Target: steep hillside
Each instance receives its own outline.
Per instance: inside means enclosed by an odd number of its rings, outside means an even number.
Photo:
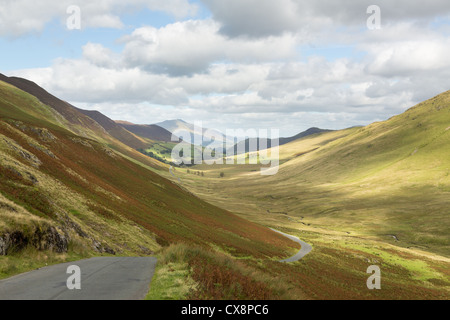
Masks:
[[[296,245],[271,231],[204,202],[178,186],[156,174],[135,161],[131,161],[102,142],[76,135],[63,126],[69,121],[60,114],[34,97],[4,82],[0,82],[0,222],[0,252],[7,255],[30,247],[41,250],[55,250],[59,252],[88,252],[147,255],[162,246],[179,242],[218,247],[238,255],[253,255],[257,257],[282,257],[288,255]]]
[[[233,148],[228,151],[233,152],[235,154],[239,154],[246,153],[250,152],[250,145],[252,145],[252,150],[256,145],[256,151],[262,150],[269,149],[273,146],[274,140],[270,139],[252,138],[236,143]],[[279,147],[289,143],[312,135],[316,135],[329,132],[332,130],[325,130],[317,128],[311,128],[307,130],[296,135],[292,137],[286,138],[279,138],[278,143]]]
[[[269,212],[286,215],[292,219],[301,218],[304,224],[367,235],[405,247],[414,247],[450,256],[450,250],[450,199],[450,91],[415,106],[405,113],[383,122],[375,123],[363,128],[355,128],[306,137],[280,147],[280,169],[277,175],[270,177],[261,177],[256,166],[197,167],[207,175],[217,177],[222,170],[229,179],[190,184],[189,188],[217,205],[226,204],[228,209],[234,212],[246,212],[259,222],[258,215]]]
[[[449,160],[450,151],[449,147],[450,137],[450,91],[415,106],[406,112],[387,121],[373,124],[363,128],[355,128],[353,133],[334,143],[323,147],[308,158],[293,160],[292,165],[302,163],[302,167],[294,169],[320,180],[329,182],[340,181],[348,181],[382,175],[386,178],[393,181],[398,178],[422,175],[431,182],[442,178],[433,174],[441,171],[446,174],[450,164]],[[312,160],[314,158],[314,166],[305,165]],[[396,173],[394,177],[386,172]]]
[[[168,142],[172,142],[172,133],[165,129],[156,125],[137,125],[132,123],[121,121],[116,121],[116,123],[120,125],[130,132],[131,132],[140,137],[146,138],[155,141]]]
[[[17,101],[13,107],[0,111],[5,114],[8,112],[12,113],[12,116],[19,119],[23,116],[26,120],[31,115],[48,125],[49,122],[56,126],[60,126],[77,135],[95,140],[109,145],[116,151],[128,157],[145,165],[156,168],[164,168],[163,164],[155,160],[145,156],[135,150],[135,149],[147,147],[149,143],[127,131],[99,112],[81,110],[58,98],[49,93],[35,83],[25,79],[13,77],[6,77],[0,73],[0,81],[4,81],[0,88],[2,96],[6,97],[10,95],[11,86],[5,91],[6,83],[12,86],[16,94],[16,100],[19,96],[21,101]],[[24,92],[30,94],[24,96]],[[10,103],[10,101],[5,101],[5,103]]]
[[[97,111],[90,111],[86,110],[78,109],[79,112],[89,117],[101,125],[104,130],[117,140],[134,149],[146,148],[149,144],[148,142],[132,133],[125,128],[101,113]]]
[[[92,119],[83,115],[80,110],[52,95],[32,81],[25,79],[14,77],[8,77],[0,73],[0,80],[22,90],[23,91],[35,97],[43,104],[56,111],[51,119],[58,121],[63,121],[66,128],[77,134],[87,136],[92,135],[92,131],[97,133],[102,130],[100,125]],[[25,104],[16,107],[23,108],[28,108]],[[27,110],[32,113],[35,111],[29,108]],[[59,119],[53,119],[59,115],[60,115]],[[5,91],[2,95],[6,95]]]
[[[450,295],[450,176],[449,144],[450,140],[450,91],[408,110],[405,114],[362,128],[354,128],[308,136],[280,147],[280,165],[278,175],[261,177],[258,165],[203,165],[192,167],[191,171],[202,171],[202,176],[178,172],[175,178],[165,173],[168,178],[181,180],[186,188],[209,202],[255,222],[295,235],[313,246],[313,252],[299,263],[288,265],[262,263],[261,268],[279,275],[288,274],[290,284],[295,288],[300,288],[307,297],[315,299],[449,299]],[[380,266],[382,276],[382,290],[366,290],[367,268],[374,265]]]
[[[297,140],[313,135],[318,134],[329,132],[333,131],[331,130],[329,130],[317,128],[313,127],[315,128],[311,128],[292,137],[286,138],[280,138],[280,145],[284,145]]]
[[[170,120],[155,124],[165,129],[172,133],[179,131],[187,132],[191,134],[191,139],[190,143],[195,144],[199,146],[218,146],[222,147],[224,143],[234,144],[234,137],[228,137],[224,131],[223,133],[213,129],[201,128],[203,132],[200,134],[197,132],[194,124],[188,123],[182,120],[178,119],[179,120]],[[207,131],[210,134],[216,138],[212,144],[210,138],[212,137],[203,137]]]

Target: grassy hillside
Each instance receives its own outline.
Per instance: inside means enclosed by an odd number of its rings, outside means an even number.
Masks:
[[[275,142],[271,139],[251,138],[239,142],[230,148],[229,152],[236,155],[250,152],[250,146],[252,146],[252,149],[257,151],[262,150],[270,149]],[[322,133],[331,132],[331,130],[325,130],[317,128],[311,128],[307,130],[296,135],[292,137],[286,138],[279,138],[277,142],[276,141],[277,145],[282,146],[294,141],[313,135],[317,135]]]
[[[147,147],[150,143],[144,139],[137,137],[98,112],[92,112],[81,110],[58,98],[49,93],[34,83],[25,79],[13,77],[7,77],[0,74],[0,89],[1,93],[0,97],[10,107],[0,110],[1,114],[8,115],[17,120],[31,120],[38,123],[42,123],[43,127],[52,126],[57,128],[63,128],[78,136],[95,140],[107,145],[116,151],[127,157],[152,168],[166,168],[163,164],[153,159],[144,156],[134,149]],[[14,93],[14,97],[10,96]]]
[[[103,129],[107,132],[113,137],[126,145],[134,149],[144,148],[144,147],[148,146],[148,142],[132,133],[127,130],[120,125],[115,122],[104,115],[97,111],[91,111],[78,109],[79,112],[89,117],[101,125]]]
[[[276,259],[290,254],[296,250],[297,245],[258,225],[245,220],[205,202],[157,174],[135,159],[131,161],[105,143],[106,138],[100,137],[96,140],[77,135],[66,127],[68,120],[36,98],[6,83],[0,82],[0,247],[5,249],[0,258],[0,277],[15,273],[48,259],[58,261],[61,254],[67,258],[103,254],[138,255],[148,255],[171,243],[195,244],[202,247],[213,247],[237,256],[249,256],[268,259]],[[30,259],[23,256],[25,250],[47,253],[42,255],[30,254]],[[15,262],[25,267],[10,268]],[[110,137],[106,140],[121,145]]]
[[[218,188],[228,190],[227,196],[240,198],[240,212],[242,203],[248,204],[245,211],[254,210],[256,205],[259,212],[282,212],[289,216],[299,218],[303,217],[311,223],[323,226],[332,224],[334,228],[343,231],[356,231],[405,246],[414,246],[450,256],[450,227],[449,215],[450,167],[450,91],[421,104],[392,119],[365,127],[314,135],[280,147],[281,167],[279,173],[272,177],[261,177],[254,167],[226,167],[217,168],[204,166],[198,169],[210,170],[213,177],[223,169],[235,187],[226,189],[227,181],[213,182],[198,192],[213,192]]]
[[[166,142],[172,142],[172,133],[163,128],[156,125],[138,125],[127,122],[121,121],[116,121],[116,123],[120,125],[129,131],[140,137],[148,139],[152,141]]]
[[[377,298],[388,298],[390,294],[398,293],[398,297],[423,298],[427,290],[435,290],[448,298],[450,287],[450,228],[450,180],[449,176],[450,160],[450,92],[446,92],[384,122],[375,123],[367,127],[315,134],[280,147],[280,170],[276,176],[261,177],[258,165],[230,166],[197,166],[191,169],[205,172],[203,177],[191,175],[179,170],[176,178],[181,180],[184,187],[217,206],[225,208],[253,221],[296,235],[313,245],[314,251],[303,263],[290,270],[303,280],[302,287],[314,296],[323,297],[326,287],[342,290],[341,297],[350,295],[356,277],[361,276],[354,272],[374,263],[382,265],[390,289],[377,294]],[[352,292],[356,297],[365,291],[361,286],[359,291]],[[342,288],[348,284],[348,291]]]
[[[156,165],[110,135],[97,123],[87,127],[71,122],[60,113],[37,98],[0,80],[0,278],[47,264],[97,255],[158,255],[160,262],[149,298],[244,299],[448,299],[450,295],[450,278],[445,231],[448,226],[445,211],[448,199],[445,178],[434,184],[435,175],[444,170],[446,159],[437,151],[447,135],[433,128],[446,113],[434,114],[446,110],[448,95],[438,97],[435,103],[445,108],[426,109],[432,101],[410,112],[409,117],[428,116],[435,119],[405,126],[398,118],[368,127],[321,133],[287,144],[281,148],[281,167],[278,176],[260,177],[257,166],[196,167],[205,175],[194,175],[181,168],[169,172],[166,167]],[[293,255],[298,249],[298,245],[262,226],[269,226],[294,235],[313,245],[313,252],[300,262],[285,265],[277,261]],[[374,264],[382,266],[383,291],[371,291],[366,288],[367,267]],[[404,151],[416,144],[417,140],[409,139],[414,129],[436,134],[436,139],[425,138],[406,158]],[[409,168],[411,180],[394,178],[398,169]],[[414,244],[416,235],[429,237],[426,244]],[[395,191],[403,197],[404,201],[390,201]],[[435,162],[426,167],[416,156]],[[402,231],[395,234],[398,242],[389,233],[394,227]],[[424,206],[431,209],[426,215],[419,214]],[[420,191],[422,199],[410,190]]]

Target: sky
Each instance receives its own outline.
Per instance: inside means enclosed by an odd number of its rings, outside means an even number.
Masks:
[[[311,127],[339,129],[381,121],[403,112],[418,103],[450,89],[450,2],[446,0],[419,1],[415,0],[314,0],[97,0],[0,0],[0,73],[27,78],[37,83],[51,93],[83,109],[97,110],[115,120],[124,120],[141,124],[151,124],[173,119],[182,119],[191,123],[201,121],[204,126],[224,132],[228,129],[279,129],[282,136],[292,136]]]

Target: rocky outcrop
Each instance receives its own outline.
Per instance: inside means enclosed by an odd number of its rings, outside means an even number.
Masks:
[[[63,253],[68,251],[68,240],[66,236],[58,232],[55,227],[48,227],[45,231],[40,230],[36,230],[33,236],[31,243],[36,249],[41,250],[49,250],[58,253]]]
[[[23,233],[19,231],[14,231],[16,232],[8,233],[4,234],[0,239],[0,256],[4,256],[11,252],[12,251],[19,251],[26,247],[26,246],[28,242],[26,238],[23,234]]]
[[[55,227],[50,226],[43,228],[37,227],[35,231],[28,235],[21,231],[8,232],[0,236],[0,256],[5,256],[14,252],[20,251],[30,245],[40,251],[49,250],[58,253],[63,253],[68,251],[68,237],[60,233]]]
[[[2,139],[6,144],[10,150],[11,150],[20,156],[24,159],[31,163],[32,166],[36,168],[41,167],[42,163],[38,157],[24,149],[13,140],[3,136]]]
[[[107,246],[102,244],[98,241],[94,239],[95,240],[92,240],[93,245],[93,249],[98,252],[101,253],[105,253],[113,255],[116,255],[116,252],[111,248]]]

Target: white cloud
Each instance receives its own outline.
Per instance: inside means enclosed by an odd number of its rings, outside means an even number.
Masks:
[[[57,96],[86,108],[95,108],[114,118],[144,123],[152,123],[172,118],[183,118],[188,121],[201,120],[224,131],[227,123],[243,128],[276,127],[295,133],[312,126],[341,128],[385,119],[450,88],[450,42],[446,26],[432,25],[435,17],[448,15],[447,1],[432,1],[423,9],[417,1],[379,2],[383,13],[383,28],[378,31],[369,31],[365,28],[367,1],[327,1],[267,0],[227,1],[205,0],[215,19],[181,21],[161,27],[144,26],[121,38],[123,52],[115,53],[100,43],[88,43],[83,46],[83,56],[77,59],[56,59],[49,68],[16,71],[15,74],[35,81]],[[196,7],[183,0],[174,0],[166,2],[156,1],[145,2],[154,9],[170,11],[175,15],[190,15]],[[319,45],[333,53],[336,49],[329,46],[348,46],[356,51],[343,58],[322,54],[300,56],[307,44]],[[101,24],[108,24],[108,15],[115,16],[114,8],[121,7],[114,0],[105,0],[103,8],[86,9],[105,19]],[[41,20],[25,19],[24,26],[15,25],[19,33],[25,30],[39,27]],[[143,5],[143,0],[133,0],[134,5]],[[109,23],[112,27],[118,20],[111,19]]]
[[[450,68],[450,61],[447,54],[450,52],[450,41],[445,39],[441,41],[426,40],[422,41],[401,41],[394,43],[379,45],[376,48],[368,47],[369,53],[373,58],[373,62],[368,65],[369,72],[382,75],[389,77],[407,76],[422,73],[430,74],[445,68]]]
[[[237,39],[229,39],[219,33],[220,25],[212,20],[190,20],[172,24],[159,29],[150,26],[137,29],[130,35],[121,39],[125,44],[123,56],[126,65],[145,69],[152,72],[161,73],[167,73],[173,75],[190,75],[197,73],[206,72],[211,64],[218,61],[245,62],[255,63],[290,58],[296,55],[295,51],[297,43],[296,37],[288,35],[251,40]]]
[[[222,33],[234,37],[244,36],[255,37],[265,37],[269,35],[278,35],[288,32],[296,33],[300,30],[316,31],[345,26],[355,26],[365,29],[368,16],[367,9],[370,5],[377,4],[381,9],[383,23],[389,24],[405,21],[429,19],[436,17],[448,17],[450,13],[450,7],[447,0],[430,0],[426,2],[415,0],[379,0],[375,3],[371,0],[345,0],[341,1],[331,0],[280,0],[276,1],[270,0],[203,0],[204,4],[212,11],[214,18],[222,24]]]
[[[102,67],[112,67],[116,66],[121,57],[115,54],[111,49],[106,48],[100,44],[90,42],[83,46],[83,58],[97,66]]]
[[[13,37],[19,37],[31,33],[38,33],[42,31],[46,25],[54,19],[59,19],[65,27],[68,16],[67,8],[72,5],[77,5],[81,10],[81,28],[122,28],[123,24],[120,18],[121,13],[125,11],[147,9],[164,12],[178,19],[190,16],[194,16],[198,10],[198,6],[189,2],[189,0],[132,0],[128,1],[116,0],[104,0],[100,1],[80,0],[75,1],[71,0],[37,0],[33,1],[25,0],[0,0],[0,36]]]

